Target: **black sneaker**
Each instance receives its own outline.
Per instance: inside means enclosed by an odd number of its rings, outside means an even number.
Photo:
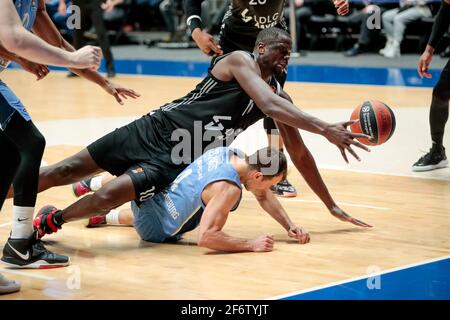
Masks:
[[[275,185],[270,188],[273,193],[278,196],[283,197],[295,197],[297,196],[297,192],[294,186],[287,180],[282,181],[276,185]]]
[[[14,268],[52,268],[68,266],[70,263],[69,257],[53,253],[47,250],[44,246],[42,241],[37,238],[37,233],[35,230],[29,239],[14,239],[8,238],[3,250],[3,256],[1,259],[4,263]]]
[[[368,52],[367,51],[367,50],[364,46],[357,43],[353,47],[348,50],[344,52],[344,56],[349,57],[351,57],[356,56],[360,54]]]
[[[448,161],[445,152],[445,148],[431,148],[429,152],[420,158],[412,167],[412,171],[417,172],[421,172],[433,170],[447,167]]]

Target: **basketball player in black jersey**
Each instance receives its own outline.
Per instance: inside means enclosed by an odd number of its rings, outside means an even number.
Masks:
[[[432,147],[429,152],[420,158],[412,167],[412,171],[427,171],[446,167],[448,163],[443,144],[443,140],[445,125],[448,119],[449,113],[450,85],[450,59],[442,71],[439,80],[433,90],[432,100],[429,117],[432,141]],[[427,46],[418,63],[418,72],[421,77],[431,78],[431,74],[428,71],[428,67],[432,60],[435,49],[439,41],[448,29],[450,24],[450,0],[442,0],[441,7],[435,19],[433,26],[431,35]]]
[[[283,12],[285,5],[285,0],[231,0],[230,6],[224,17],[220,34],[219,44],[216,44],[213,37],[203,30],[201,16],[201,5],[204,0],[184,0],[184,4],[187,18],[187,23],[191,31],[192,37],[200,49],[206,54],[213,56],[229,53],[236,50],[252,51],[258,34],[262,30],[271,27],[276,27],[287,30]],[[263,122],[267,135],[270,146],[283,150],[283,142],[273,119],[269,117],[265,117]],[[279,196],[297,196],[296,189],[286,180],[284,180],[272,188],[272,191]],[[344,15],[348,13],[348,0],[332,0],[339,14]],[[287,76],[286,72],[283,72],[275,77],[283,88]]]
[[[237,51],[213,59],[208,75],[196,88],[184,97],[167,104],[135,121],[104,136],[77,154],[49,167],[41,168],[39,190],[42,191],[54,186],[70,184],[106,170],[117,177],[92,194],[86,196],[63,210],[47,207],[39,213],[41,223],[36,226],[41,234],[56,232],[63,223],[104,213],[134,199],[138,204],[168,186],[187,165],[207,149],[230,144],[238,134],[267,115],[275,119],[292,160],[309,185],[336,218],[364,227],[368,225],[350,216],[338,207],[327,190],[312,156],[302,141],[298,128],[322,135],[339,148],[343,157],[347,161],[346,150],[359,160],[351,145],[370,151],[353,138],[360,137],[370,138],[363,134],[353,134],[345,128],[355,121],[332,124],[328,124],[299,110],[273,77],[274,73],[286,69],[291,49],[291,39],[286,31],[276,28],[269,28],[260,32],[253,54],[242,51]]]

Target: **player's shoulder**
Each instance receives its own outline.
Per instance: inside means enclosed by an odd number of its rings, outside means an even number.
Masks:
[[[225,60],[230,64],[232,64],[238,66],[244,66],[246,65],[251,66],[255,65],[255,62],[253,54],[249,52],[240,50],[238,50],[230,53],[221,57],[216,58],[218,63],[221,59]]]
[[[230,181],[226,180],[220,180],[211,184],[210,187],[212,192],[216,193],[222,197],[226,198],[228,200],[235,200],[239,198],[241,194],[241,188],[240,188],[234,183]]]

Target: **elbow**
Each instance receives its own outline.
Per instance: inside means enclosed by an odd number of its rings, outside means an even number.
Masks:
[[[23,42],[19,28],[11,28],[8,30],[3,30],[0,35],[2,45],[3,45],[5,49],[13,53],[17,53],[17,51],[20,51],[23,46]]]
[[[263,100],[257,103],[258,106],[263,113],[267,116],[271,118],[276,118],[276,117],[278,114],[278,110],[276,107],[276,106],[271,99],[266,99],[268,100]]]

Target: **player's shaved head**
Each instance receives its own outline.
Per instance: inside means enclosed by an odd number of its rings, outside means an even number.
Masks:
[[[270,28],[264,29],[260,31],[256,40],[256,46],[260,43],[268,44],[282,40],[291,43],[291,39],[289,33],[286,31],[282,29],[274,27]]]

